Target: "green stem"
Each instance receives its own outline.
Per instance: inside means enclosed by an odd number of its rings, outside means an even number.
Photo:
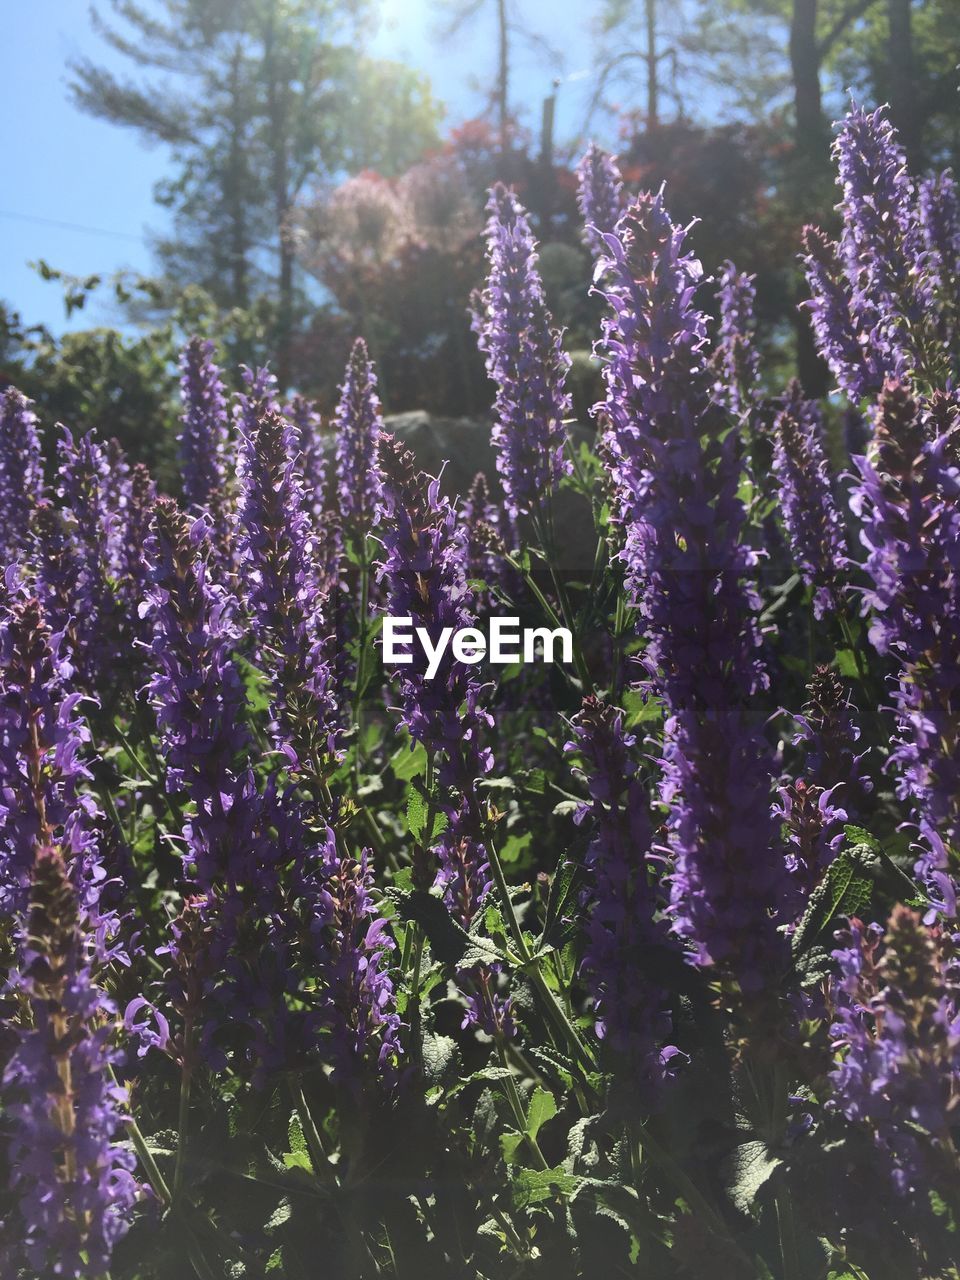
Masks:
[[[512,1112],[517,1130],[523,1134],[527,1146],[535,1163],[540,1170],[550,1168],[535,1137],[526,1130],[527,1121],[513,1075],[509,1069],[501,1040],[498,1036],[497,1048],[501,1064],[509,1073],[504,1079],[505,1092]]]
[[[175,1198],[179,1196],[182,1187],[188,1141],[189,1113],[193,1070],[191,1061],[193,1032],[192,1021],[188,1020],[184,1033],[184,1061],[181,1072],[181,1083],[178,1113],[178,1142],[173,1181],[173,1194]]]
[[[562,1007],[544,979],[538,959],[534,957],[530,950],[516,914],[509,892],[501,860],[492,835],[488,833],[484,842],[488,855],[490,868],[502,905],[504,916],[522,966],[526,970],[550,1020],[572,1051],[574,1056],[587,1071],[595,1071],[596,1065],[576,1029],[567,1017]],[[476,808],[476,799],[472,797],[468,800],[472,808]],[[473,819],[482,823],[480,816],[476,811]]]

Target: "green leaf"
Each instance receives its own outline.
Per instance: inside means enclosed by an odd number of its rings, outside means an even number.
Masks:
[[[536,1139],[543,1124],[557,1114],[557,1105],[553,1094],[537,1086],[533,1093],[528,1106],[526,1122],[526,1132],[531,1138]]]
[[[858,675],[858,668],[855,654],[853,650],[846,648],[837,651],[836,656],[837,667],[839,674],[847,678],[856,678]]]
[[[726,1191],[734,1205],[742,1212],[749,1212],[753,1205],[760,1190],[783,1161],[772,1155],[765,1143],[757,1139],[739,1145],[721,1164],[721,1173]]]
[[[407,744],[399,748],[391,758],[391,766],[395,777],[401,781],[407,781],[425,775],[427,766],[427,752],[421,743],[413,744],[412,750],[408,740]]]
[[[661,701],[634,690],[626,690],[623,695],[622,701],[625,714],[624,727],[630,729],[638,725],[657,721],[663,717],[663,705]]]
[[[283,1162],[286,1168],[290,1169],[299,1168],[312,1173],[313,1168],[299,1115],[295,1112],[291,1114],[288,1126],[288,1141],[291,1149],[283,1156]]]
[[[873,880],[864,868],[877,857],[866,845],[842,851],[830,866],[824,878],[810,896],[806,910],[793,936],[792,947],[795,957],[801,953],[822,934],[832,920],[839,916],[861,915],[868,906],[872,892]]]
[[[500,1135],[500,1145],[501,1153],[506,1164],[511,1165],[518,1163],[520,1158],[517,1153],[523,1143],[525,1145],[525,1136],[514,1130],[510,1130]]]
[[[422,788],[414,780],[408,788],[406,817],[409,834],[414,841],[426,847],[432,846],[447,825],[446,815],[441,812],[434,798],[425,794]]]
[[[393,888],[387,888],[384,895],[396,905],[399,914],[402,919],[419,923],[426,936],[435,959],[444,964],[458,964],[473,940],[467,932],[452,917],[441,899],[423,890],[404,891]]]
[[[526,1168],[516,1168],[512,1178],[513,1195],[515,1207],[519,1209],[549,1200],[558,1195],[565,1199],[575,1194],[580,1182],[579,1178],[567,1172],[560,1166],[543,1170],[534,1170]]]
[[[421,1051],[425,1076],[429,1084],[439,1084],[457,1057],[457,1042],[450,1037],[427,1031],[423,1037]]]
[[[579,866],[565,860],[558,868],[552,880],[546,908],[540,947],[551,945],[557,946],[561,945],[568,933],[567,923],[564,919],[564,914],[568,907],[576,900],[581,878],[581,870]]]
[[[532,841],[532,834],[528,832],[518,835],[510,835],[504,842],[499,851],[501,862],[508,864],[512,864],[517,862],[530,845]]]

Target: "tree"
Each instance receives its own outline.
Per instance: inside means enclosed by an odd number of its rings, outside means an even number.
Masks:
[[[276,294],[276,372],[282,386],[289,384],[291,347],[299,303],[294,257],[287,230],[291,210],[305,185],[383,160],[383,146],[369,122],[389,120],[393,163],[403,168],[434,142],[439,111],[423,78],[395,64],[368,60],[356,48],[370,16],[370,0],[162,0],[155,9],[131,0],[111,0],[112,22],[95,17],[103,38],[139,69],[135,80],[122,79],[88,59],[73,64],[72,90],[78,106],[97,116],[138,130],[150,141],[171,147],[176,175],[158,188],[158,199],[173,212],[173,229],[156,243],[164,274],[176,285],[197,282],[224,307],[246,308],[256,294],[269,290]]]

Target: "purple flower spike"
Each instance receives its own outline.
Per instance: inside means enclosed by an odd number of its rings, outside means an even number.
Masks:
[[[664,1043],[672,1030],[665,992],[645,976],[650,956],[670,944],[665,926],[655,919],[657,902],[649,858],[652,840],[648,800],[630,753],[636,739],[623,728],[623,712],[590,696],[573,722],[574,736],[564,750],[583,756],[591,803],[580,808],[576,822],[592,821],[593,833],[586,860],[594,882],[587,896],[590,907],[583,969],[594,995],[597,1034],[627,1061],[631,1082],[643,1091],[645,1107],[653,1105],[665,1080],[671,1077],[678,1051]]]
[[[69,599],[73,620],[70,634],[78,680],[86,689],[100,688],[109,683],[101,679],[114,670],[121,651],[119,614],[110,550],[116,545],[118,517],[109,507],[110,471],[105,454],[90,431],[77,444],[68,429],[64,428],[59,447],[60,466],[57,493],[64,507],[72,557],[77,573]]]
[[[754,559],[739,537],[746,517],[737,493],[740,474],[739,442],[712,397],[712,377],[705,348],[707,319],[694,303],[701,265],[683,250],[684,231],[670,221],[661,194],[641,196],[621,218],[598,277],[610,309],[599,350],[606,356],[607,398],[603,405],[620,524],[624,530],[628,585],[647,639],[644,661],[650,688],[666,702],[662,798],[668,809],[668,845],[673,856],[672,903],[676,931],[692,943],[697,964],[718,964],[736,976],[744,992],[762,989],[783,951],[773,923],[785,890],[785,873],[769,809],[773,770],[770,752],[751,720],[750,703],[766,679],[757,655],[756,597],[743,580]]]
[[[756,343],[754,307],[756,293],[754,276],[739,272],[732,262],[724,261],[718,291],[720,310],[719,337],[713,360],[717,376],[715,396],[733,415],[744,415],[755,405],[758,393],[759,353]]]
[[[425,679],[426,662],[422,647],[415,645],[412,663],[398,667],[403,723],[413,739],[439,755],[438,781],[450,794],[443,804],[449,820],[438,850],[441,864],[439,876],[449,903],[464,923],[469,923],[489,888],[490,879],[480,826],[481,803],[475,782],[492,768],[492,755],[482,743],[483,730],[492,722],[481,706],[482,685],[474,667],[455,661],[448,646],[434,679]],[[428,481],[418,470],[412,455],[386,434],[380,440],[382,491],[378,525],[384,551],[377,575],[387,588],[386,611],[393,617],[412,617],[412,626],[425,628],[435,644],[445,626],[460,629],[475,625],[474,604],[466,580],[466,550],[451,502],[440,496],[438,481]]]
[[[899,797],[912,799],[923,834],[956,845],[960,837],[960,685],[955,678],[960,665],[960,509],[957,505],[955,471],[946,464],[946,438],[929,441],[922,412],[906,387],[892,381],[885,386],[877,409],[874,442],[866,458],[855,459],[862,481],[853,494],[852,507],[862,520],[861,538],[868,551],[866,570],[872,584],[864,598],[872,613],[869,636],[879,653],[891,653],[901,669],[893,695],[899,728],[888,767],[896,774]]]
[[[329,458],[324,446],[325,431],[322,418],[315,405],[304,397],[297,394],[284,411],[296,430],[299,453],[299,469],[301,473],[304,493],[305,508],[315,523],[320,520],[326,507],[329,466]]]
[[[816,403],[803,400],[799,384],[795,382],[788,387],[784,407],[774,423],[774,467],[780,490],[779,499],[793,557],[805,583],[814,590],[813,604],[815,617],[821,619],[825,613],[836,611],[840,603],[841,589],[839,573],[847,561],[842,517],[833,498],[832,483],[825,450],[822,419]]]
[[[389,956],[394,946],[371,895],[373,879],[369,850],[363,850],[357,860],[339,854],[334,832],[327,828],[323,859],[324,879],[317,914],[310,926],[322,981],[321,1021],[329,1037],[324,1056],[333,1063],[337,1079],[358,1090],[363,1090],[365,1077],[371,1071],[389,1085],[396,1081],[401,1050],[399,1037],[400,1019],[396,1013],[393,986],[387,971]]]
[[[489,270],[486,286],[478,299],[472,322],[481,352],[485,355],[487,373],[496,386],[495,421],[492,435],[509,514],[515,519],[519,514],[537,514],[571,466],[564,459],[566,435],[563,421],[571,412],[571,399],[564,386],[570,360],[563,349],[560,333],[553,328],[538,271],[536,245],[526,212],[512,192],[499,183],[492,188],[488,202],[487,251]]]
[[[380,403],[377,393],[377,379],[363,339],[358,338],[354,343],[347,366],[333,423],[336,440],[336,478],[340,520],[346,534],[362,538],[370,528],[378,492],[377,465],[377,443],[383,428]]]
[[[224,534],[226,485],[228,462],[228,418],[226,396],[220,372],[214,361],[214,343],[193,336],[180,356],[181,392],[184,409],[181,434],[178,438],[185,509],[196,515],[208,511],[218,532]]]
[[[830,1077],[834,1093],[832,1105],[853,1123],[868,1128],[887,1165],[895,1187],[901,1194],[926,1202],[930,1189],[957,1184],[957,1151],[951,1134],[960,1082],[960,987],[949,940],[924,926],[918,914],[904,906],[896,906],[885,929],[851,920],[848,934],[837,936],[842,945],[833,953],[840,966],[832,1036],[841,1057]]]
[[[318,552],[306,510],[301,476],[297,470],[298,442],[296,428],[276,411],[266,410],[242,440],[239,466],[238,557],[260,663],[272,679],[274,731],[278,747],[291,751],[300,767],[319,779],[336,755],[335,736],[336,706],[332,691],[334,679],[326,651],[324,584],[317,567]]]
[[[606,252],[604,236],[614,230],[623,208],[623,179],[615,158],[594,143],[591,142],[577,169],[577,204],[583,220],[583,240],[595,259]]]
[[[61,635],[51,635],[38,600],[17,593],[0,619],[0,868],[0,907],[7,916],[24,912],[36,849],[59,838],[85,918],[104,958],[111,949],[116,923],[112,913],[100,911],[100,893],[106,887],[94,836],[98,812],[90,797],[81,790],[90,775],[83,757],[89,743],[89,731],[79,713],[80,695],[69,688],[72,673]]]
[[[107,1270],[114,1244],[124,1232],[139,1189],[133,1177],[134,1155],[122,1146],[124,1092],[112,1080],[108,1069],[117,1059],[108,1042],[116,1016],[114,1008],[96,985],[87,960],[88,948],[77,893],[60,848],[44,844],[37,849],[31,876],[28,917],[11,986],[30,1014],[14,1032],[15,1046],[4,1074],[10,1138],[9,1156],[22,1229],[18,1243],[31,1274],[82,1278],[98,1276]]]
[[[0,570],[13,560],[25,545],[31,511],[43,494],[43,476],[37,418],[30,401],[13,387],[9,387],[0,394],[0,514]]]

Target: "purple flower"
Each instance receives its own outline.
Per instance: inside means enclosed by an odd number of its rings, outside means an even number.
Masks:
[[[879,392],[886,378],[914,377],[936,384],[950,370],[943,346],[951,334],[956,308],[949,289],[943,289],[944,274],[955,251],[956,203],[949,174],[917,188],[906,170],[905,154],[883,109],[870,113],[854,105],[844,120],[834,146],[842,198],[838,208],[842,218],[841,236],[835,245],[812,227],[805,232],[806,269],[813,296],[809,305],[818,344],[840,387],[854,400]]]
[[[106,675],[115,672],[121,653],[119,609],[112,572],[111,553],[116,544],[118,517],[106,502],[110,486],[109,466],[103,451],[89,431],[77,444],[67,428],[62,428],[63,434],[59,446],[60,467],[57,493],[63,506],[73,563],[78,573],[68,597],[73,619],[70,635],[78,681],[88,689],[111,687]]]
[[[148,689],[161,733],[168,792],[188,791],[198,810],[188,829],[195,839],[186,857],[194,864],[193,876],[202,888],[210,887],[231,868],[233,848],[243,846],[234,829],[239,817],[236,802],[242,792],[240,760],[250,741],[243,723],[244,690],[231,653],[237,640],[236,602],[223,587],[209,580],[209,527],[205,519],[189,520],[168,497],[157,500],[145,553],[149,573],[147,599],[141,610],[151,624],[153,673]]]
[[[363,339],[358,338],[353,345],[347,366],[333,423],[336,440],[336,477],[339,514],[344,532],[350,536],[362,538],[370,528],[378,491],[377,466],[377,442],[383,427],[380,403],[377,393],[377,379]]]
[[[960,686],[955,674],[960,668],[960,511],[955,470],[945,463],[946,438],[929,441],[920,409],[906,387],[893,381],[884,387],[876,414],[874,441],[867,458],[854,459],[862,478],[850,503],[862,522],[861,538],[868,552],[865,568],[872,584],[863,597],[871,612],[870,639],[881,654],[891,653],[899,668],[894,691],[897,731],[888,767],[896,774],[899,797],[912,799],[922,832],[955,844],[960,837]]]
[[[862,342],[851,313],[847,284],[844,279],[836,245],[818,227],[806,226],[803,232],[804,253],[802,260],[812,296],[807,305],[818,350],[828,365],[839,388],[855,401],[880,386],[883,379],[883,361],[879,351]]]
[[[101,913],[99,899],[105,883],[94,836],[98,813],[90,797],[80,789],[90,776],[83,756],[89,742],[89,732],[78,711],[82,696],[69,688],[73,670],[65,656],[62,636],[50,634],[39,602],[17,589],[0,617],[0,851],[0,906],[7,916],[24,912],[37,848],[58,842],[66,857],[85,918],[103,956],[114,953],[115,920],[110,912]]]
[[[624,201],[622,176],[615,158],[591,141],[576,171],[577,183],[577,202],[584,224],[582,233],[585,244],[595,259],[605,253],[606,249],[603,237],[614,230],[623,208]]]
[[[784,782],[779,791],[780,803],[774,807],[774,815],[782,822],[788,872],[797,896],[798,910],[822,878],[844,840],[844,824],[856,816],[873,784],[862,768],[865,753],[855,751],[861,733],[854,720],[853,711],[840,677],[829,667],[817,667],[808,686],[808,700],[797,720],[798,731],[792,743],[804,751],[803,765],[797,778]]]
[[[184,410],[181,420],[182,429],[178,439],[184,502],[187,510],[193,514],[209,513],[219,537],[225,536],[225,507],[228,460],[228,417],[225,391],[219,370],[214,361],[214,343],[193,336],[180,354],[181,394]]]
[[[840,967],[831,1033],[840,1057],[830,1076],[834,1106],[851,1122],[867,1127],[887,1161],[897,1190],[925,1202],[930,1188],[955,1185],[959,1173],[953,1133],[960,1080],[960,991],[956,959],[948,939],[924,926],[918,914],[904,906],[896,906],[885,929],[851,920],[848,934],[837,936],[842,945],[833,953]]]
[[[794,382],[788,387],[784,405],[774,424],[774,468],[779,486],[779,501],[793,557],[806,584],[814,590],[813,606],[816,619],[837,610],[841,601],[840,571],[846,562],[843,521],[834,499],[831,478],[825,450],[822,419],[816,403],[803,400],[799,384]]]
[[[388,1084],[395,1082],[401,1050],[399,1037],[400,1019],[396,1012],[393,986],[387,970],[393,942],[371,895],[373,879],[369,850],[363,850],[357,859],[339,853],[334,832],[327,827],[323,848],[323,876],[316,914],[309,925],[320,978],[320,1019],[327,1037],[323,1056],[333,1064],[336,1078],[361,1091],[370,1069]]]
[[[683,250],[684,231],[672,224],[659,194],[641,196],[622,216],[598,275],[609,307],[599,351],[606,357],[607,399],[600,408],[607,421],[607,443],[617,500],[617,519],[624,529],[628,587],[647,641],[643,660],[651,690],[664,699],[666,710],[662,799],[668,809],[668,846],[673,858],[672,901],[676,931],[692,943],[698,964],[719,964],[736,974],[744,991],[761,989],[782,950],[772,918],[782,899],[785,874],[769,809],[773,764],[770,751],[751,722],[750,703],[766,679],[759,661],[755,595],[743,580],[754,559],[740,539],[745,516],[737,493],[740,475],[739,441],[712,399],[712,379],[705,348],[707,320],[693,302],[701,265]]]
[[[298,467],[301,474],[306,508],[315,522],[321,518],[327,504],[327,493],[329,466],[328,452],[325,448],[325,434],[323,420],[314,403],[302,396],[296,395],[283,411],[296,430],[299,453]]]
[[[713,358],[717,378],[714,390],[717,401],[738,417],[748,412],[757,402],[759,372],[759,351],[756,344],[754,309],[755,297],[755,277],[738,271],[730,260],[723,262],[719,283],[720,322],[718,340]]]
[[[586,899],[590,912],[582,967],[594,998],[597,1034],[627,1061],[631,1082],[643,1091],[645,1104],[653,1103],[664,1080],[671,1075],[677,1050],[665,1043],[672,1029],[666,994],[648,975],[650,957],[670,943],[665,926],[657,917],[657,897],[652,872],[649,802],[631,755],[636,739],[623,728],[623,712],[590,696],[573,722],[574,737],[564,748],[583,757],[591,801],[578,810],[577,823],[590,820],[593,832],[586,859],[593,880]]]
[[[553,328],[537,266],[538,256],[527,213],[512,192],[499,183],[492,188],[488,202],[487,251],[489,270],[485,289],[477,299],[472,322],[481,352],[485,355],[487,373],[496,386],[495,421],[492,435],[509,514],[514,518],[520,514],[537,514],[570,468],[564,459],[566,435],[563,420],[571,412],[571,399],[564,387],[570,361],[562,346],[561,334]]]
[[[402,720],[412,739],[438,755],[438,781],[448,793],[443,802],[448,821],[438,849],[441,881],[450,908],[468,925],[489,887],[490,880],[482,833],[481,804],[475,783],[492,768],[492,756],[481,738],[491,719],[481,706],[482,685],[474,667],[455,661],[448,645],[434,679],[426,680],[426,661],[422,646],[414,645],[412,663],[397,668]],[[381,500],[377,523],[384,550],[377,576],[386,586],[386,611],[393,617],[411,617],[413,627],[424,627],[435,645],[444,628],[464,629],[475,625],[474,603],[466,579],[466,550],[453,506],[439,494],[439,482],[427,479],[418,470],[412,455],[386,434],[380,439]]]
[[[78,897],[63,854],[56,845],[40,844],[31,871],[28,918],[21,937],[18,964],[10,986],[24,1006],[25,1021],[15,1029],[15,1048],[4,1073],[9,1127],[11,1174],[22,1226],[20,1249],[33,1274],[97,1278],[107,1269],[114,1244],[124,1232],[137,1194],[132,1153],[117,1144],[122,1135],[124,1092],[110,1079],[109,1068],[116,1059],[108,1041],[116,1011],[97,986],[87,959],[88,947]]]
[[[0,530],[0,570],[24,548],[31,511],[43,493],[43,475],[37,417],[29,400],[13,387],[9,387],[0,394]]]
[[[242,439],[239,464],[238,560],[259,661],[272,680],[274,732],[278,746],[293,756],[293,763],[320,780],[336,755],[335,736],[336,707],[333,692],[333,676],[326,649],[324,584],[317,567],[318,554],[307,511],[301,477],[297,469],[298,443],[296,428],[276,411],[266,410]]]

